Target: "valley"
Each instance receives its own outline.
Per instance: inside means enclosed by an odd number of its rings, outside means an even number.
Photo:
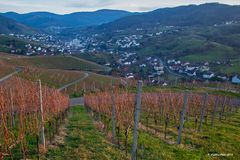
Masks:
[[[76,3],[64,2],[66,6],[62,6],[58,13],[35,9],[30,12],[2,12],[0,8],[0,160],[37,159],[64,160],[68,159],[77,160],[142,160],[186,160],[190,159],[199,160],[238,160],[240,156],[239,150],[240,110],[240,5],[235,5],[216,3],[193,4],[142,11],[127,11],[120,9],[109,9],[109,5],[117,3],[106,1],[101,6],[99,11],[87,11],[83,10],[70,13],[60,11],[87,5],[91,10],[100,3],[85,2],[80,5]],[[37,6],[33,6],[43,8],[53,2],[36,2]],[[134,2],[127,2],[129,7],[137,6],[143,8]],[[19,2],[19,10],[27,4]],[[64,3],[55,3],[54,8]],[[101,9],[106,5],[108,9]],[[142,1],[138,3],[147,4]]]

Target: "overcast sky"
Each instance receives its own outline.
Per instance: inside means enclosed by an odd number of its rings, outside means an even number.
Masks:
[[[116,9],[132,11],[148,11],[153,10],[158,8],[169,7],[179,6],[180,5],[197,4],[213,2],[216,2],[234,5],[240,5],[240,0],[183,0],[0,0],[0,12],[5,12],[12,11],[22,13],[30,12],[35,11],[47,11],[61,14],[74,12],[85,11],[93,11],[101,9]]]

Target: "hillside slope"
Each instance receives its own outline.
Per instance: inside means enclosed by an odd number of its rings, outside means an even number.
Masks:
[[[102,72],[107,70],[107,68],[105,67],[92,62],[80,59],[75,59],[74,57],[68,56],[37,56],[33,57],[29,57],[13,58],[9,60],[7,60],[7,62],[13,65],[27,67],[37,67],[49,69],[54,69],[71,70],[75,70],[94,71],[100,71]]]
[[[105,25],[98,27],[101,29],[125,29],[131,27],[142,27],[158,25],[169,26],[192,26],[196,25],[207,26],[216,24],[220,24],[224,23],[228,21],[240,21],[240,6],[231,6],[223,4],[213,3],[206,3],[208,4],[196,5],[183,6],[172,8],[168,8],[158,9],[154,11],[126,17],[120,19]]]
[[[11,19],[0,15],[0,34],[11,34],[9,33],[17,34],[32,34],[37,32],[37,31],[29,27],[15,21]]]
[[[132,14],[132,13],[126,11],[116,10],[98,10],[100,11],[90,12],[78,12],[69,14],[61,15],[51,13],[47,12],[35,12],[24,14],[20,14],[13,12],[9,12],[1,14],[17,21],[36,28],[40,28],[59,27],[82,27],[86,26],[97,25],[110,22],[115,20]]]

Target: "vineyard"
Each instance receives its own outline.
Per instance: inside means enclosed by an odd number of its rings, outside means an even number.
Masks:
[[[26,79],[32,81],[37,81],[35,80],[41,79],[42,83],[48,86],[54,87],[55,88],[59,88],[69,83],[73,82],[82,78],[87,72],[89,76],[85,79],[75,84],[64,89],[64,93],[71,95],[78,94],[82,94],[84,89],[86,93],[87,92],[91,92],[95,90],[102,90],[110,87],[109,81],[111,81],[113,77],[104,75],[97,74],[92,72],[74,71],[61,70],[57,69],[46,69],[34,67],[26,67],[21,73],[17,74],[24,79]],[[116,82],[116,84],[119,80],[120,79],[115,78]]]
[[[38,57],[17,57],[9,59],[6,60],[6,62],[12,65],[16,66],[31,67],[35,67],[48,69],[52,69],[71,70],[75,70],[94,71],[105,71],[105,67],[91,62],[80,59],[75,59],[74,57],[60,56],[40,56]]]
[[[115,83],[120,84],[120,78],[115,78],[110,76],[97,74],[92,72],[88,72],[89,74],[89,76],[87,78],[80,82],[67,88],[65,91],[67,93],[71,95],[78,95],[84,93],[82,92],[88,93],[108,89],[111,87],[111,83],[110,83],[114,78],[115,82]]]
[[[206,146],[206,148],[210,148],[206,153],[213,152],[230,151],[229,146],[225,148],[211,148],[209,139],[217,137],[210,137],[210,135],[214,135],[215,128],[229,124],[233,121],[237,123],[240,119],[235,119],[240,106],[240,100],[235,97],[202,93],[161,91],[157,92],[145,92],[141,93],[141,114],[139,122],[139,140],[141,143],[138,148],[139,153],[137,157],[144,157],[144,150],[150,150],[151,146],[146,145],[150,142],[145,142],[141,137],[146,137],[146,134],[150,134],[159,139],[163,142],[170,145],[180,145],[186,148],[196,148],[202,146]],[[92,115],[96,122],[100,124],[100,130],[109,135],[113,143],[124,150],[125,150],[126,154],[130,152],[131,145],[134,141],[133,139],[135,135],[132,131],[135,125],[135,114],[138,109],[136,108],[137,100],[136,93],[121,90],[121,89],[116,88],[109,91],[92,93],[85,95],[84,99],[88,112]],[[236,150],[237,158],[239,147],[233,145],[231,149]],[[226,133],[230,135],[230,131],[225,131]],[[222,145],[227,145],[223,140]]]
[[[46,151],[46,141],[51,141],[56,133],[58,132],[58,128],[61,122],[64,118],[66,116],[69,104],[68,96],[61,93],[57,90],[46,87],[41,85],[41,81],[33,82],[14,77],[6,82],[0,84],[0,126],[0,160],[4,157],[10,159],[24,159],[28,158],[32,156],[36,157],[39,156],[39,153]]]
[[[26,68],[18,75],[25,79],[33,81],[35,81],[39,79],[41,79],[42,83],[48,86],[58,88],[66,84],[70,83],[79,79],[83,77],[84,75],[84,73],[80,71],[69,71],[54,69],[46,69],[33,67],[30,67]]]
[[[0,78],[2,78],[2,77],[7,75],[13,72],[14,72],[14,67],[11,66],[2,61],[1,60],[0,58]]]

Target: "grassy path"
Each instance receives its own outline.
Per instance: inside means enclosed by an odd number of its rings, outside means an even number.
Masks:
[[[97,130],[95,128],[92,121],[88,115],[83,107],[78,106],[71,108],[70,116],[66,127],[67,133],[64,144],[52,149],[50,149],[46,156],[47,159],[68,160],[66,159],[77,160],[81,159],[86,160],[119,160],[125,159],[123,152],[113,147],[105,140],[104,135]]]

